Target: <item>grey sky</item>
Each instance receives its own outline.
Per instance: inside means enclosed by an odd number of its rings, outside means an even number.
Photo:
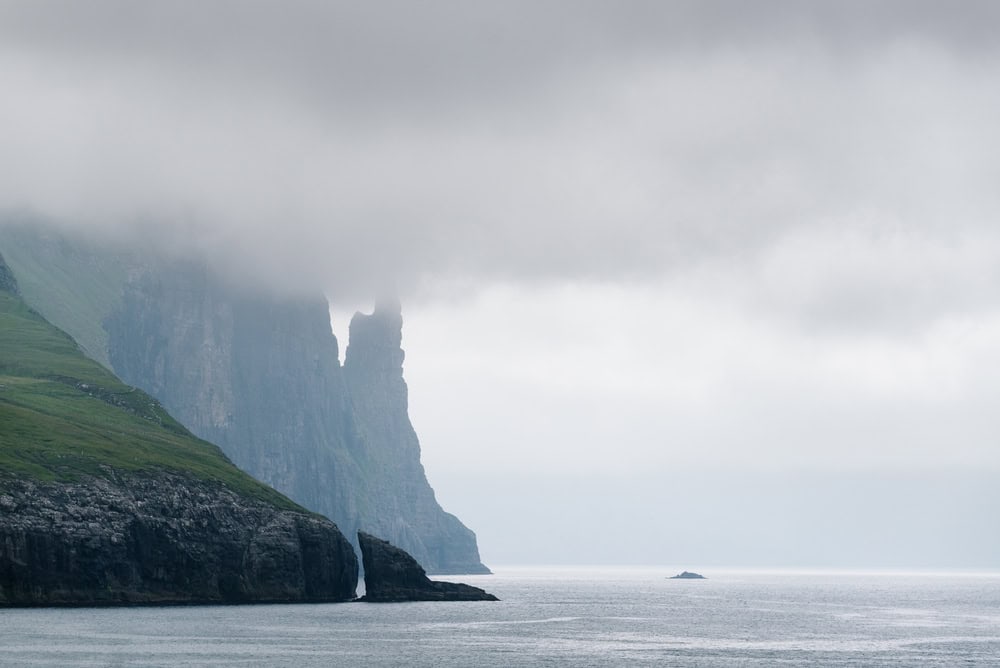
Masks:
[[[991,39],[997,8],[991,3],[753,3],[586,3],[4,3],[0,11],[4,97],[3,204],[115,227],[145,221],[176,237],[222,251],[286,281],[292,263],[307,285],[322,282],[335,293],[353,277],[362,293],[390,273],[402,287],[437,278],[525,280],[659,274],[716,255],[743,255],[812,229],[860,227],[877,243],[888,234],[938,240],[990,233],[997,168],[994,127],[996,50]]]
[[[412,409],[432,483],[489,467],[495,472],[648,474],[677,468],[856,471],[997,470],[1000,462],[994,406],[1000,357],[1000,86],[1000,4],[993,2],[160,2],[0,2],[0,209],[208,254],[239,278],[285,289],[326,289],[341,337],[350,311],[386,289],[403,294]]]

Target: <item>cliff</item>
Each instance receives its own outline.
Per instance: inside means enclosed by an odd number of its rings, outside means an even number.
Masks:
[[[354,598],[358,564],[351,545],[326,518],[282,509],[216,484],[166,472],[138,475],[109,471],[109,478],[85,477],[78,482],[38,482],[0,476],[0,606],[290,602],[334,602]]]
[[[353,599],[359,564],[350,544],[331,521],[309,512],[238,470],[216,447],[195,437],[176,421],[151,396],[127,386],[81,352],[73,340],[23,303],[6,263],[0,258],[0,503],[0,605],[42,605],[294,601],[339,601]]]
[[[301,504],[334,520],[351,537],[358,517],[366,506],[365,476],[355,456],[361,446],[354,429],[340,371],[337,343],[331,332],[325,301],[263,299],[219,282],[203,267],[193,263],[140,273],[125,285],[120,306],[105,319],[112,367],[125,381],[147,390],[195,434],[220,446],[237,466]]]
[[[420,459],[420,445],[408,415],[408,388],[403,378],[402,319],[399,303],[380,302],[371,315],[355,314],[351,321],[343,372],[361,442],[364,446],[358,453],[364,470],[380,472],[370,482],[370,493],[377,502],[377,512],[359,519],[358,524],[389,538],[394,543],[402,546],[419,561],[437,573],[478,573],[489,572],[479,562],[475,535],[454,516],[441,509],[426,478]]]
[[[360,600],[367,602],[452,601],[498,601],[496,597],[479,588],[464,584],[429,580],[424,570],[412,556],[388,542],[360,531],[358,535],[364,568],[366,593]]]
[[[26,301],[83,343],[88,356],[105,363],[126,382],[147,391],[196,435],[217,444],[236,465],[309,509],[331,518],[349,537],[365,526],[410,551],[434,573],[488,573],[479,557],[475,534],[438,505],[420,462],[420,446],[407,414],[407,388],[402,376],[401,319],[398,306],[381,305],[372,316],[357,315],[352,321],[345,365],[341,367],[326,300],[279,297],[229,284],[200,263],[157,260],[134,252],[112,252],[28,228],[0,228],[0,244],[10,252]]]

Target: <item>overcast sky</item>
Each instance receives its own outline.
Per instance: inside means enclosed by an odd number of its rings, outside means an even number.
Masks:
[[[1000,4],[993,2],[160,2],[0,2],[0,210],[41,215],[60,224],[146,239],[183,251],[199,250],[240,278],[287,291],[325,289],[343,345],[350,311],[391,290],[403,298],[411,415],[422,439],[427,472],[452,511],[483,502],[459,481],[484,472],[510,481],[521,475],[630,477],[682,470],[756,472],[762,475],[1000,472],[1000,379],[1000,41]]]

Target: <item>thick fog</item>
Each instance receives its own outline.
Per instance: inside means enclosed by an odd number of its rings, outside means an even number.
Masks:
[[[403,298],[411,415],[424,446],[424,463],[443,502],[479,532],[486,560],[531,561],[527,537],[563,534],[540,559],[580,561],[598,499],[620,528],[608,535],[680,531],[680,522],[653,527],[639,508],[687,502],[699,528],[684,535],[692,557],[711,563],[983,566],[995,549],[997,499],[981,476],[1000,472],[996,399],[1000,394],[1000,86],[1000,6],[992,2],[213,2],[6,2],[0,3],[0,217],[30,219],[206,257],[240,281],[284,292],[325,290],[342,340],[350,311],[389,291]],[[759,509],[761,546],[737,531],[723,508]],[[781,531],[812,507],[816,525],[842,528],[843,540],[822,542],[808,531]],[[975,530],[947,533],[947,514],[926,511],[923,484]],[[491,509],[518,508],[517,494],[541,508],[530,531]],[[669,543],[649,540],[626,561],[663,561]],[[686,476],[726,475],[737,485],[679,485]],[[907,532],[895,542],[869,540],[887,523]],[[861,555],[849,545],[878,546]]]

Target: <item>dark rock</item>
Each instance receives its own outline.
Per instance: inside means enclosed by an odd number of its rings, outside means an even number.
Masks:
[[[681,573],[667,579],[708,579],[704,576],[693,572],[684,571]]]
[[[233,492],[224,486],[167,473],[127,476],[116,473],[112,479],[94,478],[72,482],[33,482],[0,476],[0,606],[96,605],[344,601],[354,599],[359,564],[350,544],[330,521],[315,515],[287,510]]]
[[[442,601],[497,601],[496,597],[479,588],[464,584],[430,580],[418,562],[405,551],[385,541],[360,531],[358,536],[365,576],[365,595],[359,600],[371,602]]]

